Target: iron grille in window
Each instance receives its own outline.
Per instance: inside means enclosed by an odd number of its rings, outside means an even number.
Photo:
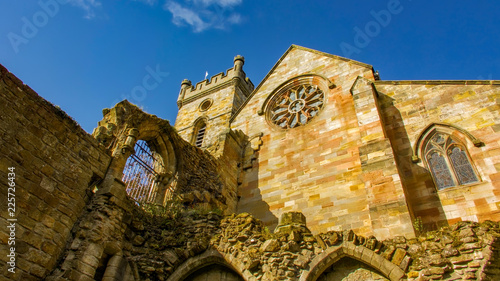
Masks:
[[[160,175],[164,170],[163,162],[161,156],[157,153],[149,148],[148,144],[142,140],[138,140],[134,148],[136,152],[127,159],[124,170],[122,180],[127,185],[126,189],[128,196],[139,203],[150,203],[154,202],[157,194],[158,184],[158,179]]]
[[[204,124],[203,124],[198,131],[196,137],[195,142],[195,146],[197,147],[201,147],[203,142],[203,140],[205,133],[206,129],[206,125]]]
[[[453,139],[448,135],[440,133],[435,133],[428,142],[425,147],[425,158],[432,175],[435,183],[438,189],[443,189],[449,187],[471,183],[478,182],[479,179],[475,172],[465,147],[460,143]]]

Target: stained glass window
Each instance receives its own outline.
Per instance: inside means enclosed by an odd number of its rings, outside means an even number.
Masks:
[[[474,171],[464,150],[457,146],[450,149],[449,157],[455,170],[456,175],[458,180],[460,184],[464,184],[476,182],[478,181],[478,179],[474,172]]]
[[[449,187],[478,182],[479,180],[473,167],[465,147],[459,141],[454,139],[449,135],[441,133],[435,133],[429,140],[425,147],[425,159],[430,170],[435,183],[439,190]]]
[[[442,189],[447,187],[451,187],[455,185],[450,171],[448,166],[444,157],[437,152],[433,151],[428,158],[428,163],[435,180],[438,189]]]

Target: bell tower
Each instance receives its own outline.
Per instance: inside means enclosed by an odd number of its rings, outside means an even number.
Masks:
[[[244,57],[237,55],[234,59],[234,65],[224,73],[220,73],[193,85],[190,80],[184,79],[181,84],[181,88],[177,102],[179,109],[175,124],[175,127],[182,138],[196,146],[203,148],[209,148],[216,143],[220,134],[228,131],[229,127],[229,121],[233,115],[248,97],[255,87],[243,70],[244,61]]]

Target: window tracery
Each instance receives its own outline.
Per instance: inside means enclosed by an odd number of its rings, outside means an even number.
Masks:
[[[453,139],[450,135],[439,132],[435,132],[431,137],[425,146],[424,155],[425,159],[436,185],[439,190],[450,187],[472,183],[480,181],[475,171],[469,156],[465,147],[462,143],[457,140]]]
[[[316,85],[315,85],[305,83],[300,85],[290,88],[277,95],[270,103],[267,113],[268,120],[272,123],[283,129],[289,129],[304,125],[314,118],[323,107],[325,95],[323,91]]]

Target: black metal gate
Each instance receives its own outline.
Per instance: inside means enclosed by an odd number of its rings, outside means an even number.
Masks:
[[[135,152],[127,160],[123,173],[122,181],[127,185],[126,191],[129,197],[130,197],[139,203],[149,203],[154,202],[157,194],[158,182],[159,174],[164,170],[162,158],[159,154],[151,150],[147,143],[142,140],[138,140],[134,148]]]

